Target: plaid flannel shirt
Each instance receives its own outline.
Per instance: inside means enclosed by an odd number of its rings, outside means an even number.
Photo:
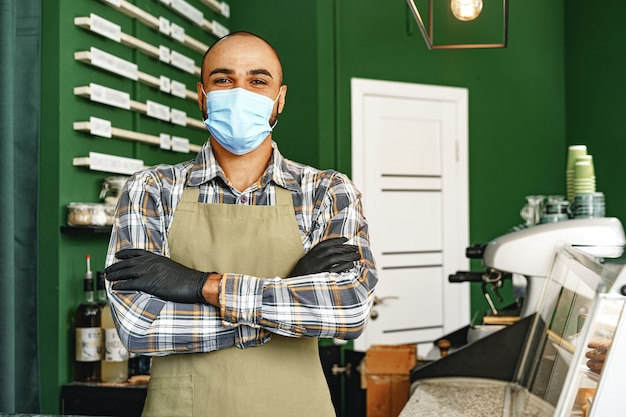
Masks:
[[[163,300],[143,292],[114,290],[107,284],[112,312],[122,341],[132,351],[150,355],[162,355],[178,352],[207,352],[231,346],[243,348],[265,344],[274,332],[283,336],[353,339],[360,335],[369,317],[377,275],[374,261],[370,248],[367,223],[362,211],[360,193],[346,176],[330,169],[323,171],[285,159],[279,152],[275,143],[271,162],[260,180],[242,193],[231,187],[218,164],[207,141],[195,159],[175,165],[159,165],[136,173],[127,182],[120,197],[106,260],[106,266],[116,262],[115,252],[128,248],[139,248],[169,257],[167,234],[185,185],[200,188],[199,202],[213,204],[275,205],[275,186],[291,190],[296,218],[305,252],[325,238],[344,236],[360,248],[361,258],[350,271],[339,273],[321,273],[282,280],[278,277],[263,278],[223,271],[220,296],[221,309],[208,305],[177,303]],[[242,334],[259,336],[241,338]]]

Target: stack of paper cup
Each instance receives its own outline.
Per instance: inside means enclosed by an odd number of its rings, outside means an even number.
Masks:
[[[596,182],[592,156],[589,155],[578,156],[575,165],[574,194],[587,194],[596,192]]]
[[[568,201],[572,202],[576,193],[575,190],[575,180],[576,174],[575,170],[578,157],[587,155],[587,149],[585,145],[573,145],[568,147],[568,151],[566,171],[566,192]],[[581,170],[581,176],[583,173]],[[594,180],[595,183],[595,177]]]

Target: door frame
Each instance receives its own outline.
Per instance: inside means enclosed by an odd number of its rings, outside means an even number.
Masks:
[[[364,101],[367,96],[375,96],[427,100],[436,102],[445,101],[453,104],[455,109],[456,129],[456,137],[453,146],[456,163],[454,167],[445,167],[442,175],[443,187],[454,182],[457,192],[452,195],[445,195],[443,202],[443,265],[450,270],[443,273],[453,273],[459,270],[468,270],[469,263],[465,256],[465,250],[469,242],[469,190],[468,157],[468,90],[464,88],[370,79],[351,78],[352,140],[352,179],[357,187],[365,182],[367,163],[364,159],[366,145],[364,130],[365,112]],[[470,314],[470,288],[468,283],[456,283],[452,284],[445,280],[443,291],[444,304],[443,334],[447,334],[469,324]],[[367,334],[355,340],[355,350],[367,350]],[[372,249],[376,260],[377,254],[374,241]],[[367,204],[364,213],[367,217]]]

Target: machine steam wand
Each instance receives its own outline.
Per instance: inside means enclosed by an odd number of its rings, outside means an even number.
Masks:
[[[512,279],[512,274],[506,273],[490,268],[485,273],[478,272],[458,271],[457,273],[449,275],[448,279],[450,283],[469,282],[477,282],[481,283],[481,288],[483,295],[488,303],[492,314],[495,316],[499,314],[491,296],[489,288],[495,295],[500,303],[504,300],[499,291],[503,284],[503,279]],[[472,248],[468,248],[469,251]]]

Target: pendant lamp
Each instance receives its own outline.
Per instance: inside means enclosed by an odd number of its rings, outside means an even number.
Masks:
[[[418,25],[428,49],[468,49],[491,48],[503,48],[507,47],[508,29],[508,0],[407,0],[408,5]],[[427,10],[427,27],[424,21],[420,9]]]

